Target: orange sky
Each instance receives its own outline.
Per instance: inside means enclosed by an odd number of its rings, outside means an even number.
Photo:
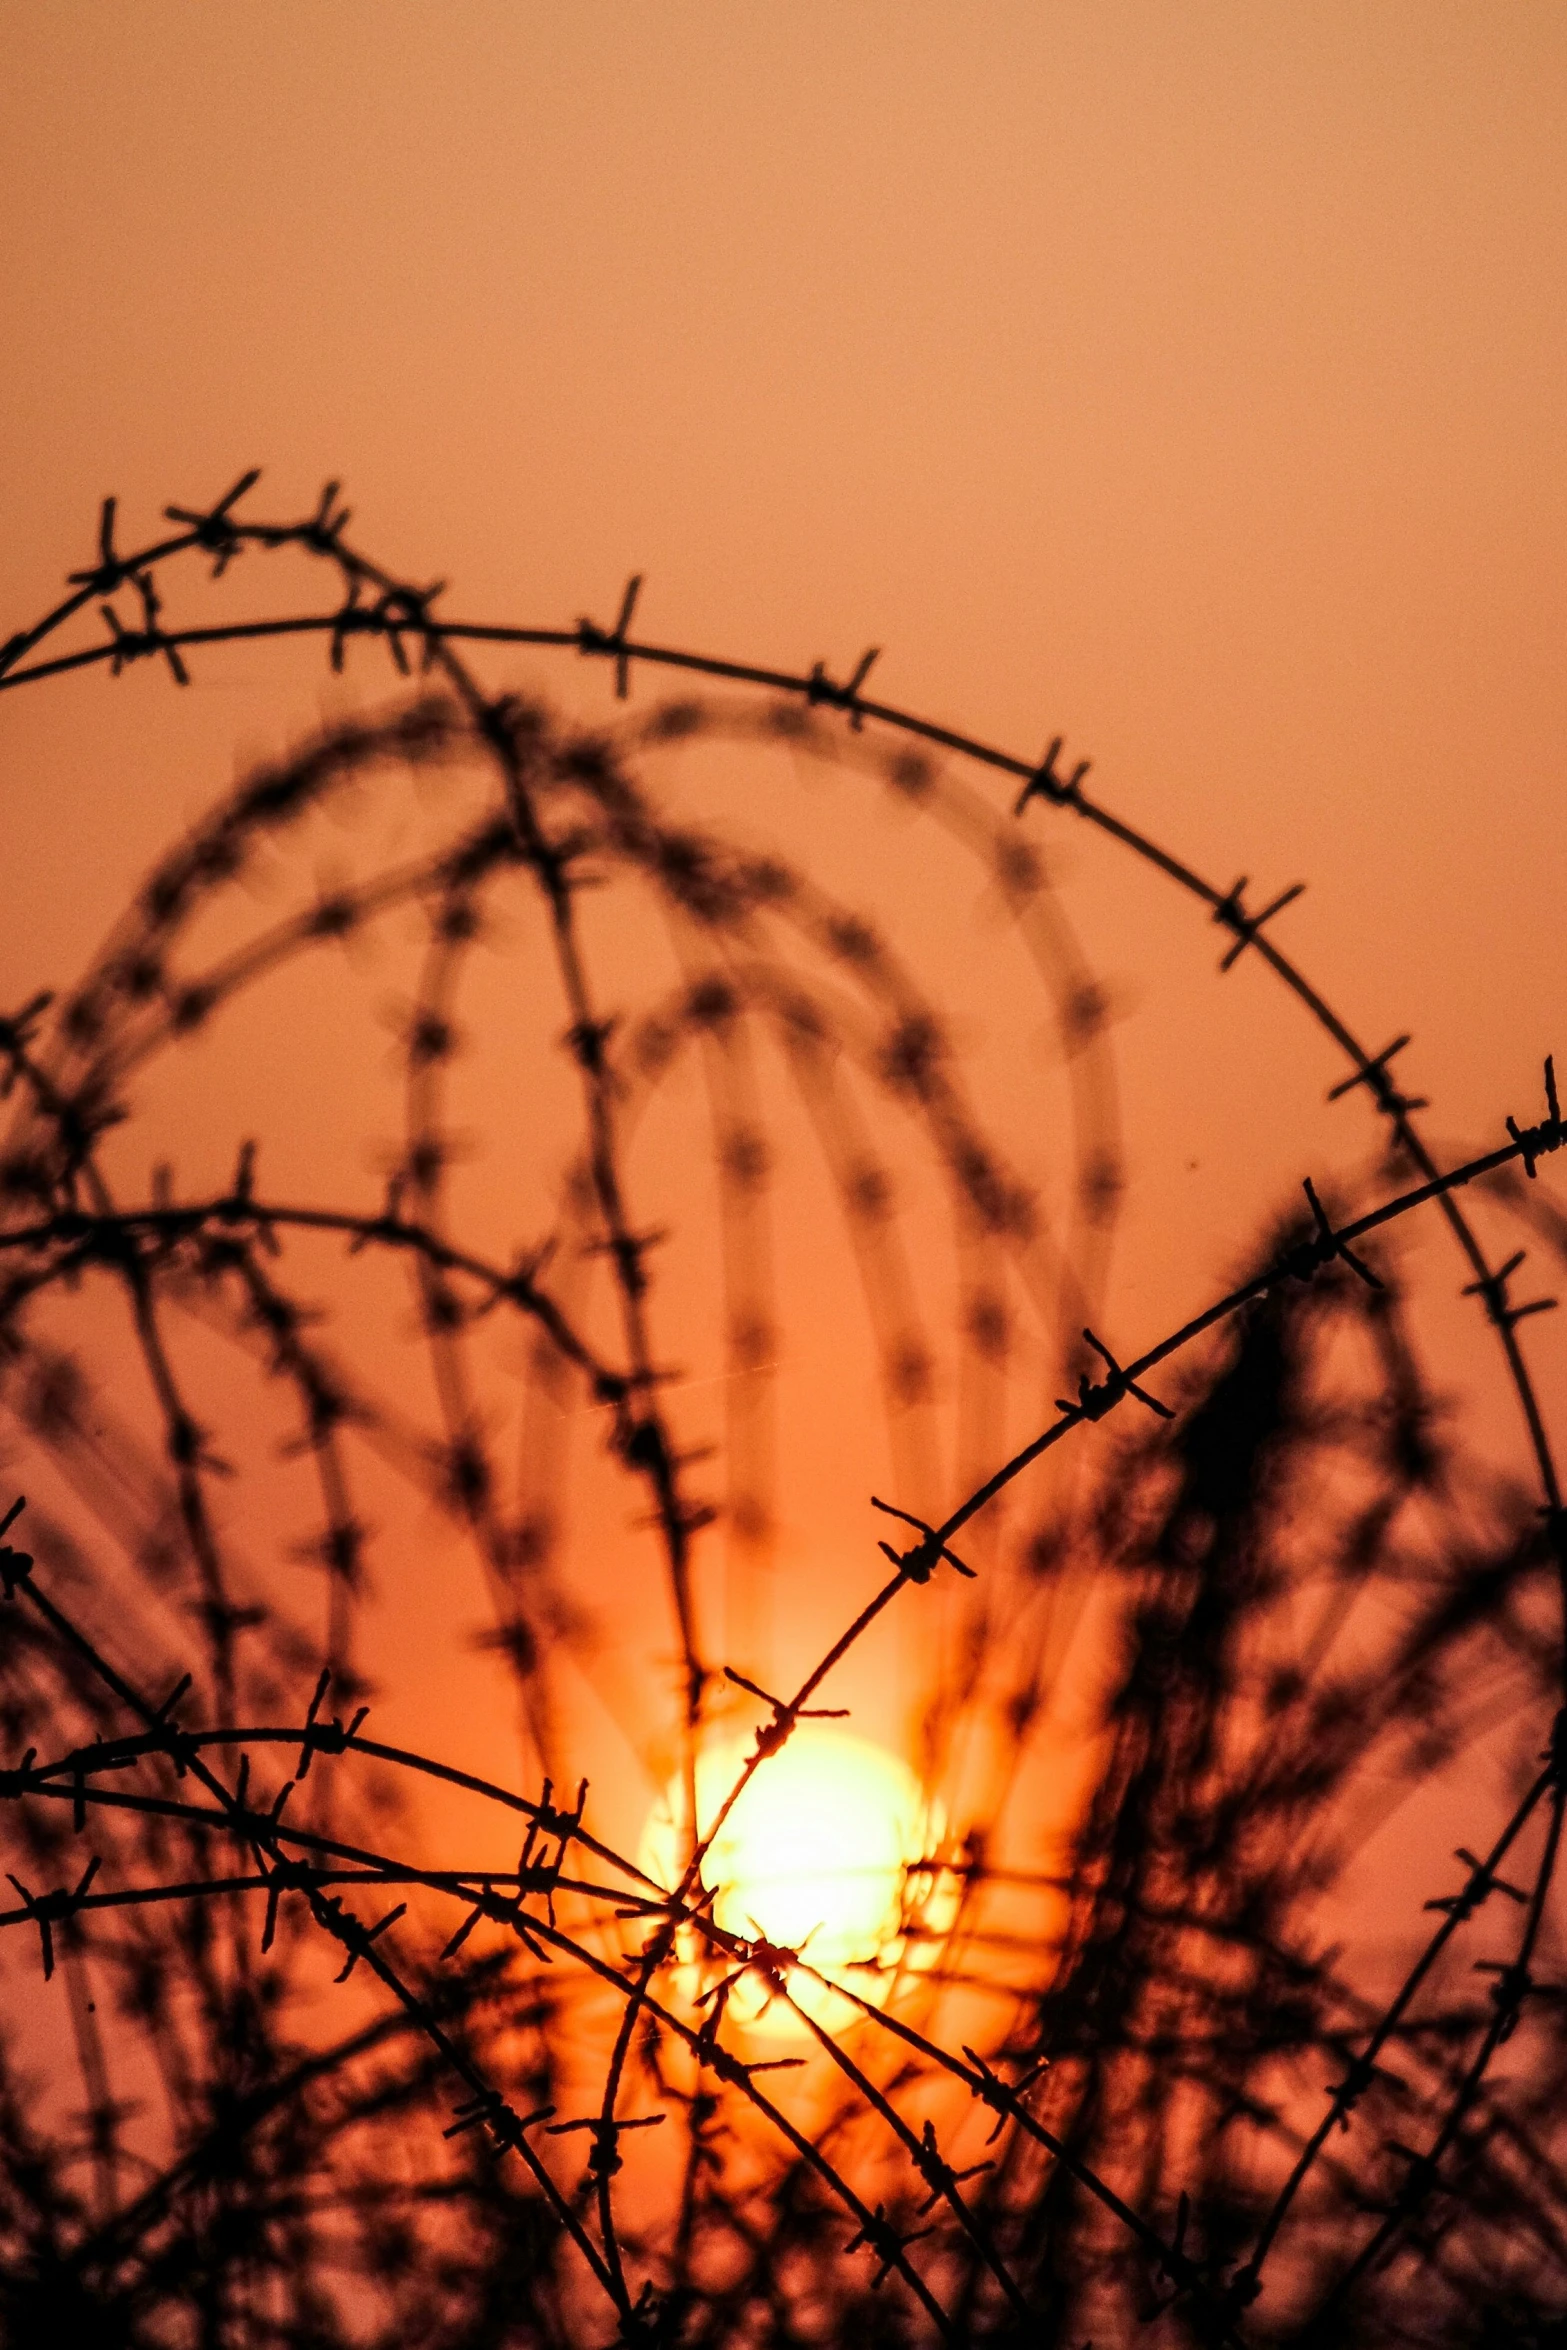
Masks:
[[[273,505],[298,503],[330,472],[348,479],[363,532],[396,563],[451,578],[462,609],[550,619],[608,612],[629,569],[647,573],[643,622],[655,635],[806,665],[882,643],[882,691],[1029,751],[1058,728],[1094,759],[1103,791],[1220,870],[1311,880],[1291,935],[1377,1021],[1416,1024],[1452,1120],[1479,1123],[1530,1083],[1565,969],[1552,916],[1562,845],[1567,26],[1549,7],[931,7],[270,7],[7,7],[0,117],[8,238],[0,396],[3,609],[31,616],[88,550],[96,499],[112,487],[134,520],[264,463]],[[96,679],[50,705],[6,708],[11,870],[39,872],[61,803],[25,780],[37,737],[101,693]],[[80,773],[69,803],[127,860],[159,841],[173,809]],[[22,982],[59,952],[36,901],[3,956]]]
[[[1060,730],[1107,800],[1224,882],[1310,882],[1287,939],[1372,1043],[1413,1027],[1410,1079],[1434,1099],[1433,1133],[1468,1145],[1537,1112],[1542,1053],[1567,1050],[1562,919],[1567,505],[1567,19],[1556,5],[945,5],[372,5],[8,5],[0,109],[7,243],[0,387],[0,634],[33,618],[90,552],[98,499],[116,492],[130,539],[259,462],[267,511],[293,511],[342,476],[363,545],[420,578],[447,577],[453,612],[552,623],[611,616],[628,571],[647,575],[639,621],[658,640],[841,674],[873,642],[883,695],[1032,755]],[[1116,989],[1134,1208],[1112,1319],[1130,1347],[1203,1298],[1236,1255],[1237,1225],[1305,1171],[1352,1164],[1371,1138],[1359,1113],[1319,1114],[1331,1063],[1249,972],[1209,1011],[1214,936],[1074,839],[1059,869],[1091,957]],[[164,840],[230,778],[236,748],[275,745],[319,710],[315,669],[226,653],[196,662],[193,690],[95,675],[0,699],[7,881],[0,1001],[70,976]],[[605,708],[606,678],[562,660],[516,671],[590,712]],[[1289,1107],[1248,1123],[1245,1084],[1299,1048]],[[1529,1332],[1546,1381],[1562,1393],[1566,1314]],[[969,989],[980,1052],[985,992],[959,945],[934,977]],[[1189,1038],[1222,1018],[1227,1090]],[[1165,997],[1161,953],[1189,954]]]

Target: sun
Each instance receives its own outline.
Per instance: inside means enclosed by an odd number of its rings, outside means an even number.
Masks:
[[[887,1750],[844,1732],[808,1721],[755,1773],[720,1828],[703,1866],[717,1924],[732,1934],[802,1952],[813,1970],[877,2003],[900,1961],[928,1965],[940,1927],[934,1912],[951,1910],[941,1873],[915,1865],[934,1858],[945,1823],[908,1766]],[[645,1828],[638,1860],[647,1874],[669,1887],[679,1881],[687,1848],[683,1784],[678,1776],[656,1801]],[[697,1818],[705,1833],[740,1774],[750,1748],[739,1742],[710,1748],[697,1762]],[[854,2012],[801,1972],[791,1976],[791,1995],[820,2021],[842,2029]],[[785,2027],[789,2011],[751,1986],[729,2009],[737,2020]]]

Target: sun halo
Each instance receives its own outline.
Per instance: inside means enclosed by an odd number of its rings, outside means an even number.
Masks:
[[[929,1965],[952,1897],[939,1873],[909,1875],[940,1848],[946,1823],[907,1765],[889,1751],[833,1726],[807,1721],[754,1773],[721,1826],[704,1862],[704,1880],[715,1889],[712,1912],[716,1924],[733,1936],[802,1952],[811,1969],[879,2005],[899,1963]],[[646,1873],[669,1888],[679,1882],[687,1850],[684,1776],[677,1774],[654,1804],[644,1830],[638,1862]],[[697,1817],[705,1833],[743,1770],[749,1747],[728,1741],[703,1752],[696,1769]],[[786,2002],[772,1998],[754,1976],[747,1976],[727,2004],[735,2021],[793,2034],[805,2028]],[[790,1974],[790,1996],[825,2027],[840,2030],[853,2021],[853,2008],[799,1968]]]

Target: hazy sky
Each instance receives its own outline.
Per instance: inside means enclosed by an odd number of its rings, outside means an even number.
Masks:
[[[7,222],[0,371],[0,633],[35,615],[91,551],[98,499],[114,491],[131,537],[260,463],[269,511],[304,506],[328,474],[346,480],[363,542],[419,578],[447,577],[453,611],[545,623],[611,615],[628,571],[647,574],[640,621],[663,640],[840,673],[874,641],[884,695],[1032,754],[1060,730],[1109,800],[1225,882],[1310,882],[1287,936],[1373,1042],[1413,1027],[1412,1071],[1444,1137],[1493,1139],[1505,1110],[1535,1116],[1542,1053],[1567,1050],[1563,755],[1567,699],[1567,15],[1559,5],[1233,4],[593,4],[79,4],[1,5],[0,172]],[[70,973],[162,840],[230,776],[235,746],[309,722],[316,704],[228,657],[203,664],[184,703],[149,676],[119,705],[101,674],[0,700],[8,907],[0,964],[6,1000]],[[1121,991],[1134,1179],[1207,1081],[1156,1041],[1113,867],[1085,860],[1078,911],[1092,955]],[[1197,1295],[1234,1250],[1224,1183],[1180,1227]],[[1294,1127],[1257,1138],[1256,1207],[1297,1164]],[[1144,1339],[1161,1306],[1134,1241],[1120,1310]],[[606,681],[565,662],[527,675],[600,709]],[[1321,1130],[1313,1166],[1368,1147],[1366,1120]],[[1309,1048],[1300,1097],[1316,1118],[1329,1064]],[[1561,1335],[1531,1325],[1531,1342],[1560,1390]]]
[[[1095,760],[1104,791],[1218,867],[1313,880],[1294,930],[1336,965],[1369,922],[1391,927],[1362,988],[1450,1054],[1453,1116],[1482,1116],[1533,1067],[1565,969],[1553,908],[1562,844],[1567,19],[1557,6],[979,6],[375,6],[105,7],[6,5],[0,152],[8,220],[0,391],[0,597],[20,620],[87,554],[97,498],[112,487],[133,523],[264,463],[274,505],[345,476],[366,535],[473,609],[549,619],[608,611],[628,570],[646,571],[645,624],[659,635],[806,664],[881,642],[883,690],[1029,750],[1059,728]],[[14,858],[37,841],[25,778],[11,774]]]

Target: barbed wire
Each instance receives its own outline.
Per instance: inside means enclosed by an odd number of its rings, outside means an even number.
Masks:
[[[1555,1874],[1564,1801],[1560,1713],[1543,1767],[1354,2051],[1322,2018],[1350,1998],[1330,1967],[1268,1939],[1309,1877],[1279,1851],[1243,1867],[1244,1805],[1276,1816],[1337,1784],[1380,1729],[1344,1716],[1291,1721],[1272,1758],[1249,1752],[1239,1781],[1205,1794],[1232,1686],[1218,1654],[1234,1629],[1189,1630],[1221,1601],[1182,1586],[1183,1553],[1221,1523],[1201,1497],[1234,1477],[1224,1450],[1207,1451],[1250,1349],[1280,1395],[1301,1378],[1311,1313],[1335,1315],[1374,1339],[1387,1364],[1395,1424],[1369,1429],[1380,1487],[1351,1539],[1378,1550],[1406,1497],[1441,1483],[1425,1428],[1429,1407],[1398,1330],[1396,1280],[1359,1245],[1419,1208],[1436,1207],[1463,1253],[1525,1422],[1541,1497],[1532,1524],[1510,1501],[1500,1550],[1471,1576],[1535,1690],[1560,1705],[1561,1627],[1496,1614],[1544,1561],[1567,1586],[1567,1518],[1542,1410],[1516,1332],[1553,1301],[1512,1302],[1518,1254],[1493,1264],[1459,1200],[1564,1146],[1553,1064],[1545,1062],[1545,1111],[1506,1143],[1442,1170],[1412,1123],[1423,1104],[1394,1083],[1392,1058],[1410,1041],[1369,1054],[1264,930],[1299,895],[1298,883],[1251,911],[1244,879],[1223,894],[1085,793],[1086,761],[1063,777],[1060,739],[1033,765],[874,701],[863,694],[874,652],[841,685],[641,643],[629,635],[641,582],[633,579],[613,627],[564,631],[444,621],[438,588],[399,583],[350,547],[330,484],[313,516],[287,526],[243,521],[249,474],[210,509],[168,509],[179,530],[134,555],[115,551],[115,504],[71,596],[0,652],[0,686],[106,664],[114,676],[147,658],[183,685],[198,646],[289,634],[324,634],[340,669],[351,636],[385,642],[400,675],[437,675],[444,696],[429,693],[385,723],[331,728],[292,764],[262,773],[164,864],[41,1050],[54,999],[38,996],[0,1025],[6,1087],[27,1103],[6,1186],[23,1213],[0,1228],[0,1320],[14,1332],[36,1301],[104,1272],[124,1289],[166,1437],[181,1535],[198,1572],[216,1718],[196,1732],[180,1725],[187,1679],[160,1703],[41,1584],[34,1559],[0,1531],[0,1585],[47,1628],[47,1674],[70,1676],[42,1713],[87,1707],[96,1734],[39,1764],[37,1743],[0,1777],[34,1869],[0,1922],[35,1932],[44,1979],[87,1947],[85,1922],[170,1908],[227,1920],[226,1966],[248,1986],[255,1968],[242,1918],[262,1906],[265,1960],[296,1907],[343,1955],[341,1983],[372,1976],[463,2100],[445,2130],[516,2156],[630,2342],[678,2339],[701,2303],[721,2328],[726,2292],[698,2280],[690,2238],[708,2188],[743,2243],[710,2128],[736,2099],[854,2224],[843,2251],[869,2255],[874,2293],[889,2276],[946,2341],[1007,2322],[1057,2330],[1103,2283],[1085,2236],[1071,2292],[1037,2257],[1061,2207],[1065,2181],[1116,2229],[1160,2287],[1147,2314],[1173,2311],[1197,2339],[1235,2343],[1292,2240],[1289,2223],[1369,2100],[1413,2094],[1381,2060],[1389,2049],[1426,2068],[1431,2126],[1423,2149],[1389,2140],[1404,2178],[1359,2244],[1320,2260],[1300,2322],[1302,2340],[1343,2325],[1354,2295],[1400,2241],[1431,2258],[1418,2231],[1457,2154],[1483,2231],[1501,2127],[1487,2083],[1495,2053],[1525,2025],[1561,2060],[1555,1986],[1534,1974]],[[821,749],[812,713],[845,714],[857,738],[867,721],[1022,782],[1015,815],[1037,800],[1089,823],[1176,882],[1230,935],[1221,973],[1254,950],[1352,1063],[1330,1099],[1364,1089],[1391,1136],[1396,1161],[1422,1178],[1360,1215],[1332,1215],[1308,1179],[1304,1216],[1258,1270],[1177,1330],[1125,1362],[1093,1328],[1102,1265],[1078,1272],[1070,1244],[1048,1261],[1027,1192],[980,1138],[918,991],[858,920],[780,869],[665,824],[603,740],[551,737],[540,711],[486,692],[455,649],[470,643],[564,649],[613,663],[618,698],[638,665],[684,671],[789,697],[748,736]],[[654,1083],[680,1029],[711,1042],[745,1009],[791,1036],[803,1094],[827,1110],[815,1039],[825,1016],[795,978],[708,948],[741,942],[776,909],[851,974],[880,1019],[865,1041],[885,1083],[916,1104],[969,1227],[1035,1277],[1041,1303],[1078,1320],[1060,1352],[1069,1382],[1054,1418],[943,1516],[877,1506],[918,1539],[883,1545],[892,1573],[787,1699],[704,1647],[693,1602],[692,1541],[711,1515],[660,1400],[649,1261],[661,1237],[638,1223],[625,1170],[632,1073],[592,982],[576,904],[597,858],[658,876],[678,934],[706,943],[672,1015],[652,1020],[640,1041]],[[511,1312],[534,1333],[543,1378],[580,1377],[609,1419],[611,1452],[646,1489],[676,1610],[687,1847],[669,1889],[584,1828],[585,1787],[569,1811],[367,1737],[321,1711],[333,1682],[351,1703],[358,1687],[341,1606],[302,1722],[235,1727],[247,1670],[237,1643],[264,1618],[236,1597],[208,1499],[222,1467],[176,1368],[163,1315],[175,1282],[208,1294],[236,1279],[273,1367],[295,1387],[323,1489],[334,1594],[352,1590],[363,1536],[339,1441],[358,1411],[271,1271],[288,1235],[330,1236],[367,1259],[413,1266],[448,1433],[442,1459],[450,1506],[471,1525],[524,1681],[532,1632],[519,1612],[511,1539],[495,1508],[459,1338],[476,1317]],[[806,1955],[720,1926],[704,1877],[715,1842],[754,1775],[785,1747],[830,1675],[907,1589],[974,1570],[952,1545],[986,1508],[1073,1433],[1138,1403],[1156,1425],[1126,1447],[1131,1492],[1178,1481],[1165,1533],[1105,1521],[1131,1573],[1159,1560],[1123,1689],[1120,1742],[1084,1824],[1053,1981],[1021,2002],[1013,2083],[1009,2046],[959,2054],[896,2008],[816,1969]],[[437,919],[414,1006],[405,1017],[409,1140],[378,1214],[289,1201],[260,1192],[249,1144],[225,1192],[121,1206],[103,1170],[125,1077],[283,959],[397,906],[435,902]],[[520,867],[539,893],[568,1019],[586,1138],[566,1201],[578,1259],[595,1251],[620,1315],[613,1351],[588,1337],[544,1246],[506,1265],[453,1240],[442,1185],[448,1157],[442,1075],[453,1057],[457,970],[479,927],[475,891],[494,873]],[[165,958],[176,929],[240,866],[246,834],[288,821],[337,781],[381,761],[434,765],[480,747],[500,784],[502,804],[430,858],[319,900],[200,977],[175,981]],[[1110,2110],[1155,2053],[1137,2043],[1139,1983],[1193,2019],[1218,1996],[1142,1944],[1171,1933],[1236,1939],[1258,1972],[1215,2010],[1211,2081],[1265,2140],[1293,2129],[1249,2072],[1268,2032],[1282,2052],[1336,2047],[1345,2066],[1269,2195],[1213,2173],[1211,2151],[1187,2142],[1173,2165],[1144,2099],[1140,2121]],[[508,1936],[528,1977],[566,1958],[619,2006],[595,2107],[557,2120],[553,2098],[508,2099],[465,2035],[475,2016],[434,1988],[482,1925]],[[360,1757],[524,1815],[527,1834],[515,1869],[430,1867],[379,1840],[337,1832],[316,1758]],[[743,1978],[795,2016],[850,2108],[879,2127],[903,2169],[888,2194],[865,2189],[756,2075],[795,2059],[747,2060],[721,2037],[731,1988]],[[158,582],[163,565],[196,550],[218,577],[245,551],[293,548],[334,565],[343,600],[332,614],[167,628]],[[633,2274],[641,2230],[626,2221],[621,2141],[681,2108],[686,2115],[684,2251],[674,2268]],[[1477,1963],[1494,1976],[1480,2017],[1413,2009],[1458,1934],[1500,1893],[1522,1914],[1510,1956]],[[876,1169],[836,1141],[885,1361],[912,1363],[898,1273],[870,1247]],[[770,1711],[736,1779],[707,1822],[698,1806],[695,1761],[718,1688],[729,1685]],[[710,1058],[738,1231],[759,1165],[754,1087],[721,1043]],[[102,1883],[100,1858],[57,1881],[59,1838],[35,1823],[68,1807],[71,1838],[122,1816],[147,1840],[127,1883]],[[1116,1182],[1103,1081],[1079,1092],[1082,1236],[1103,1230]],[[346,1904],[350,1888],[402,1889],[461,1910],[435,1961],[398,1952],[404,1903],[368,1922]],[[899,2097],[909,2078],[944,2082],[993,2124],[999,2153],[968,2163],[952,2127],[907,2118]],[[1061,927],[1030,932],[1068,1029],[1091,1041],[1103,1023],[1076,947]],[[978,805],[947,793],[945,819],[992,860],[1017,904],[1035,908],[1038,875]],[[1456,1644],[1468,1624],[1417,1611],[1382,1720],[1418,1714],[1432,1643]],[[830,1989],[913,2073],[884,2080],[801,2000],[802,1986]],[[1172,1401],[1142,1383],[1215,1332],[1239,1333],[1217,1379]],[[1172,1866],[1150,1826],[1164,1803],[1204,1898],[1183,1915],[1135,1890]],[[1286,1419],[1243,1427],[1254,1481],[1224,1505],[1237,1528],[1266,1507],[1269,1451]],[[659,2047],[682,2051],[695,2083],[652,2112],[624,2111],[636,2079],[661,2085]],[[30,663],[34,649],[96,602],[109,632],[104,644]],[[297,1748],[295,1768],[269,1805],[249,1797],[253,1749]],[[175,1833],[199,1862],[216,1836],[249,1856],[249,1866],[158,1871]],[[38,1398],[33,1423],[80,1453],[80,1415],[70,1395]],[[641,746],[682,741],[708,725],[696,705],[675,705],[647,722]],[[100,2185],[119,2160],[108,2076],[95,2056]],[[588,2142],[583,2188],[561,2185],[537,2137]],[[766,1339],[763,1286],[749,1280],[738,1359],[753,1366]],[[1124,2126],[1142,2192],[1123,2193],[1096,2155]],[[1544,1808],[1545,1834],[1522,1887],[1497,1874]],[[693,1949],[707,1980],[705,2015],[683,2012],[675,1979]],[[887,779],[910,800],[933,795],[931,771],[902,752]],[[1244,1541],[1224,1569],[1233,1627],[1250,1606]],[[1026,2101],[1051,2063],[1049,2094],[1060,2096],[1062,2127],[1041,2120]],[[984,1860],[938,1863],[963,1896],[987,1880]],[[307,1780],[326,1809],[288,1816],[290,1793]],[[1201,2063],[1166,2050],[1165,2077],[1204,2079]],[[578,1845],[619,1881],[565,1872]],[[964,1927],[931,1982],[959,1983]],[[914,1400],[914,1370],[889,1373],[889,1395]],[[1183,2160],[1192,2188],[1154,2214]],[[1529,2207],[1547,2235],[1554,2177]],[[759,2267],[791,2238],[763,2227]],[[1180,1654],[1185,1695],[1171,1699],[1168,1658]],[[578,818],[564,826],[545,814],[570,795]],[[173,1775],[151,1792],[135,1782],[148,1765]],[[1353,2181],[1334,2176],[1341,2232]],[[1023,2170],[1030,2147],[1049,2159],[1031,2186]],[[1233,1926],[1217,1887],[1250,1905]]]

